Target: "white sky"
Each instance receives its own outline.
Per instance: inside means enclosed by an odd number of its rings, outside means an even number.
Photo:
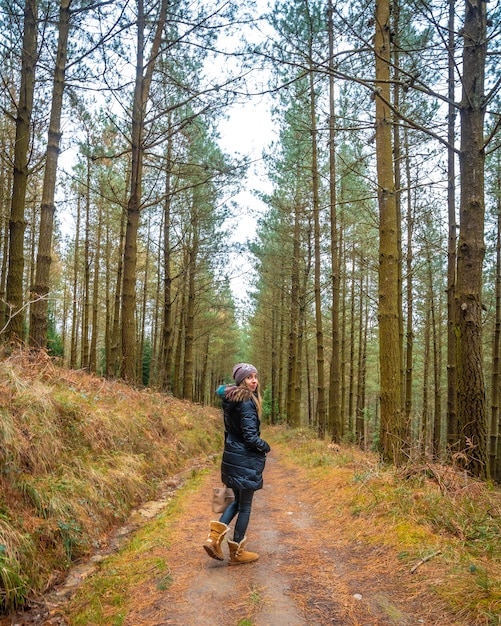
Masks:
[[[222,149],[231,155],[236,154],[248,156],[252,164],[249,169],[247,177],[247,183],[243,185],[244,189],[236,198],[244,213],[247,207],[252,211],[262,209],[264,205],[251,193],[255,190],[262,191],[270,191],[270,184],[267,178],[262,159],[263,150],[267,148],[273,138],[273,130],[272,123],[266,100],[262,97],[254,99],[243,105],[241,104],[231,108],[229,112],[229,119],[221,122],[219,129],[221,137],[219,143]],[[243,224],[235,233],[236,241],[242,241],[241,236],[250,234],[249,229],[250,224],[255,225],[255,221],[248,213]]]
[[[249,169],[247,177],[241,192],[232,199],[237,203],[239,216],[237,220],[232,220],[231,228],[233,228],[231,240],[236,242],[245,243],[254,238],[256,231],[257,217],[266,207],[256,196],[254,191],[271,192],[271,183],[267,178],[262,159],[263,150],[267,148],[273,138],[273,126],[266,98],[261,97],[252,99],[246,104],[233,107],[229,113],[229,119],[222,122],[219,128],[221,137],[219,143],[223,151],[231,155],[236,153],[248,156],[252,164]],[[233,260],[230,267],[232,292],[238,300],[244,300],[252,268],[248,261],[240,256]]]

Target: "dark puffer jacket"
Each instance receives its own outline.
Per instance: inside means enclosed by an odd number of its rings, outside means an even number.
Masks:
[[[225,387],[222,397],[225,428],[225,443],[221,469],[222,481],[227,486],[236,490],[252,489],[257,490],[262,488],[263,484],[262,473],[265,467],[266,455],[270,450],[269,444],[264,440],[260,438],[260,421],[255,403],[252,398],[252,392],[245,387],[230,385]]]

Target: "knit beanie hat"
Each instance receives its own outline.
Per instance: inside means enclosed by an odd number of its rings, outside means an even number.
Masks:
[[[237,385],[238,385],[248,376],[254,373],[257,374],[257,369],[252,365],[248,363],[240,363],[235,365],[233,369],[233,377]]]

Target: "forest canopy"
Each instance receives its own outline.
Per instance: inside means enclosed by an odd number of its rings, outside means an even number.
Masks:
[[[396,0],[339,3],[301,0],[247,3],[128,0],[120,2],[77,0],[0,2],[1,55],[0,298],[0,341],[7,351],[15,346],[48,352],[66,365],[204,404],[213,403],[215,386],[228,380],[234,362],[245,358],[258,366],[266,419],[316,429],[319,436],[378,449],[383,459],[397,464],[422,457],[457,463],[481,478],[501,479],[499,392],[501,299],[500,2]],[[226,152],[219,137],[234,107],[261,101],[264,96],[270,100],[275,135],[265,139],[259,169],[270,191],[257,193],[262,207],[255,230],[237,242],[232,233],[252,208],[235,202],[255,164],[243,151]],[[235,281],[245,298],[235,296]]]

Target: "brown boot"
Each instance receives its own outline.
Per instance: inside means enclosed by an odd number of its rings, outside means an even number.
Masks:
[[[258,559],[259,555],[253,552],[247,551],[245,550],[245,546],[247,539],[245,536],[244,539],[239,543],[232,541],[228,540],[228,544],[230,553],[230,559],[227,565],[234,565],[248,563],[252,562]]]
[[[210,521],[210,532],[205,544],[203,546],[209,556],[218,560],[224,560],[221,544],[225,535],[229,530],[229,526],[218,521]]]

